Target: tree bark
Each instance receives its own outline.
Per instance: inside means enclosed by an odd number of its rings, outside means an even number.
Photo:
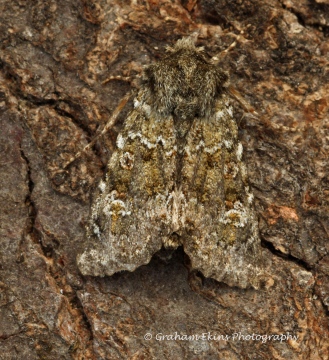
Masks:
[[[0,88],[1,209],[0,286],[0,359],[308,359],[328,359],[329,269],[328,215],[329,203],[328,157],[329,145],[329,0],[251,0],[236,2],[225,0],[94,1],[52,0],[28,2],[20,0],[1,0]],[[235,112],[244,149],[244,157],[254,195],[262,243],[268,262],[269,279],[260,290],[233,288],[190,271],[187,258],[182,249],[172,252],[162,251],[148,264],[131,273],[126,272],[103,278],[83,277],[78,270],[75,257],[83,250],[85,238],[84,226],[88,215],[92,188],[101,178],[115,145],[115,140],[132,102],[122,111],[115,125],[93,147],[69,165],[64,167],[105,125],[123,96],[138,87],[143,67],[164,56],[166,46],[194,32],[199,32],[197,44],[204,47],[210,57],[237,43],[221,60],[220,65],[230,74],[231,84],[256,111],[257,115],[243,111],[237,102]]]

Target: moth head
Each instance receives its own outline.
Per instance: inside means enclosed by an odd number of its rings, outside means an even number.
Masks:
[[[145,69],[145,85],[149,92],[152,107],[159,113],[165,116],[172,115],[184,118],[189,118],[209,116],[215,111],[215,102],[221,96],[229,81],[228,74],[221,70],[219,66],[212,63],[208,59],[202,47],[195,47],[195,37],[188,37],[177,41],[173,47],[167,48],[167,55],[161,60],[156,63],[149,66]]]
[[[204,47],[196,47],[195,45],[198,37],[198,33],[195,33],[190,36],[180,39],[175,43],[173,47],[167,46],[165,50],[169,53],[177,52],[176,51],[181,49],[190,50],[197,52],[203,53],[204,51]]]

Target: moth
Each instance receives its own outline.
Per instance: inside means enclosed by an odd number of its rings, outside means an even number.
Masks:
[[[199,271],[205,276],[232,286],[259,288],[262,271],[262,256],[257,220],[253,208],[253,196],[249,188],[246,168],[242,160],[243,148],[238,139],[238,131],[228,91],[229,75],[208,59],[202,47],[196,47],[194,39],[190,37],[179,40],[172,48],[168,48],[166,56],[160,61],[147,67],[144,76],[144,82],[134,101],[134,108],[127,117],[122,131],[117,137],[117,149],[110,159],[105,177],[99,184],[94,195],[87,230],[86,248],[77,258],[78,267],[83,275],[102,276],[111,275],[122,270],[133,271],[140,266],[149,262],[154,254],[162,248],[176,248],[181,245],[190,259],[192,268]]]

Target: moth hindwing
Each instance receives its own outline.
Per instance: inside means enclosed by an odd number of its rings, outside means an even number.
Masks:
[[[94,195],[87,231],[86,250],[78,256],[78,265],[83,275],[105,276],[124,270],[133,271],[138,267],[149,262],[153,254],[163,247],[172,248],[182,245],[191,262],[192,267],[205,275],[233,286],[258,288],[260,279],[262,259],[257,220],[252,207],[252,195],[249,189],[246,169],[242,159],[242,146],[238,139],[238,131],[226,89],[228,82],[228,75],[207,59],[202,48],[196,48],[190,37],[178,41],[163,60],[149,66],[145,71],[145,82],[134,102],[134,108],[127,118],[123,130],[117,138],[117,149],[110,159],[105,179],[101,181]]]

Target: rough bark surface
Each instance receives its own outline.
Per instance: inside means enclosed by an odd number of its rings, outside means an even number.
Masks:
[[[0,0],[0,147],[1,151],[0,222],[0,359],[307,359],[328,359],[329,269],[329,172],[328,162],[329,140],[329,0],[250,0],[246,1],[212,0],[97,1],[49,0],[44,1]],[[161,252],[148,264],[131,273],[122,273],[103,278],[81,276],[76,266],[76,256],[84,246],[84,224],[89,212],[91,187],[100,180],[130,104],[121,114],[116,124],[93,148],[65,169],[66,162],[85,146],[106,123],[124,94],[136,86],[143,67],[163,55],[166,46],[195,31],[199,32],[198,45],[203,45],[211,57],[236,41],[236,46],[222,59],[221,66],[230,73],[232,84],[259,113],[256,117],[240,110],[240,139],[244,146],[244,158],[255,198],[263,247],[266,252],[272,276],[260,291],[232,288],[189,271],[188,260],[181,250],[171,253]],[[260,338],[256,336],[289,334],[298,339]],[[144,338],[145,334],[152,334],[151,341]],[[203,335],[201,339],[182,337]]]

